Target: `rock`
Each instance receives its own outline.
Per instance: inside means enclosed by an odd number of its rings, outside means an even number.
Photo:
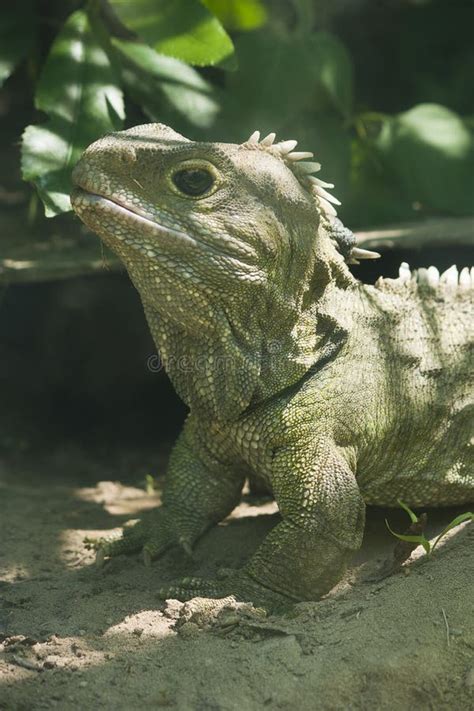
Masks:
[[[183,607],[183,602],[173,599],[168,599],[166,602],[166,606],[162,614],[169,619],[176,620],[179,618],[181,610]]]
[[[179,627],[188,622],[192,622],[197,625],[200,629],[209,629],[214,627],[221,628],[236,626],[241,622],[250,620],[257,621],[263,621],[266,616],[266,611],[261,608],[256,608],[250,603],[245,603],[237,602],[233,596],[217,600],[206,598],[195,598],[183,604],[180,610],[176,626]]]

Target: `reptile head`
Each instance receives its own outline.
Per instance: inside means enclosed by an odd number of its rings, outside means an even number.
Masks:
[[[192,142],[162,124],[147,124],[103,137],[88,148],[73,172],[74,190],[72,197],[73,208],[79,216],[124,262],[144,301],[152,303],[165,312],[172,310],[167,304],[172,298],[175,311],[177,291],[181,293],[182,312],[216,299],[232,299],[238,289],[239,295],[261,288],[269,292],[276,289],[283,298],[297,299],[304,290],[313,266],[317,231],[323,202],[330,207],[323,196],[319,204],[310,188],[325,192],[308,174],[319,166],[298,160],[309,155],[292,153],[296,141],[273,144],[273,139],[259,142],[255,135],[242,145]]]
[[[352,239],[336,220],[326,184],[311,175],[321,166],[307,160],[312,154],[294,151],[296,141],[275,142],[273,133],[261,140],[256,132],[243,145],[193,142],[160,124],[151,124],[104,136],[88,148],[74,170],[72,204],[77,214],[122,259],[141,297],[153,337],[178,392],[189,405],[217,417],[235,417],[255,398],[264,398],[297,380],[314,363],[316,339],[326,337],[322,329],[315,333],[314,307],[328,289],[354,282],[341,254]],[[182,368],[181,354],[192,367]]]

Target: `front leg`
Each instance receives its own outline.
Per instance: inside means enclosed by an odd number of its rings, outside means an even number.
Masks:
[[[267,536],[255,554],[242,570],[222,581],[203,581],[190,578],[165,592],[169,595],[184,599],[198,595],[218,597],[234,594],[240,599],[260,602],[265,605],[280,604],[284,601],[316,600],[330,590],[342,576],[351,556],[360,546],[364,530],[365,507],[354,476],[347,462],[333,443],[322,441],[314,447],[287,447],[276,452],[272,465],[272,482],[274,494],[283,519]]]
[[[290,447],[279,451],[274,459],[272,474],[274,492],[283,520],[268,535],[260,548],[246,566],[245,571],[250,577],[265,586],[294,600],[316,600],[330,590],[341,578],[352,555],[361,546],[365,520],[365,506],[354,475],[346,460],[333,443],[322,441],[300,456]],[[308,462],[308,452],[314,461]]]
[[[235,467],[219,458],[203,440],[209,437],[194,417],[190,415],[172,451],[165,481],[163,504],[151,517],[123,530],[122,536],[115,540],[100,539],[95,545],[99,564],[107,557],[142,551],[145,563],[149,564],[172,545],[179,545],[189,554],[195,542],[207,529],[227,516],[239,502],[244,477]],[[212,446],[218,444],[216,434],[212,439]]]

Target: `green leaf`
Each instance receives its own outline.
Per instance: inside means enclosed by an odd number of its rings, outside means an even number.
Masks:
[[[109,0],[110,5],[122,23],[160,53],[182,60],[188,63],[201,66],[214,64],[231,55],[234,50],[231,40],[218,20],[197,0],[115,0]]]
[[[470,512],[466,512],[461,514],[452,520],[443,530],[438,536],[435,541],[433,545],[432,550],[434,549],[442,537],[449,531],[455,527],[466,521],[474,521],[474,513]]]
[[[174,123],[174,112],[180,114],[192,125],[202,128],[211,126],[219,109],[219,105],[215,97],[213,87],[193,68],[179,60],[159,54],[145,44],[114,39],[112,44],[116,47],[123,69],[123,80],[127,90],[152,120],[167,123]]]
[[[310,49],[312,53],[312,62],[313,74],[315,78],[325,90],[334,107],[346,118],[351,116],[352,112],[353,73],[352,60],[344,44],[333,34],[326,32],[318,32],[310,37]]]
[[[267,20],[267,13],[265,8],[260,0],[203,0],[203,4],[219,19],[224,26],[232,30],[253,30],[262,26]]]
[[[401,188],[411,200],[435,211],[443,211],[449,214],[461,215],[473,213],[474,177],[474,143],[472,134],[460,117],[445,107],[434,104],[420,104],[406,112],[385,121],[376,145],[385,163],[387,169],[391,171],[398,181]]]
[[[145,477],[145,488],[147,495],[153,495],[155,492],[155,479],[153,475],[151,474],[146,474]]]
[[[0,87],[14,70],[18,63],[26,56],[33,46],[35,41],[37,24],[35,16],[33,12],[31,0],[24,0],[24,2],[14,5],[10,3],[0,11]]]
[[[401,508],[402,508],[406,511],[410,518],[412,523],[417,523],[419,519],[417,515],[405,504],[400,500],[397,501]]]
[[[393,531],[390,526],[387,519],[385,519],[386,526],[392,535],[399,539],[403,541],[417,543],[418,545],[422,545],[426,553],[429,554],[431,549],[430,541],[426,539],[424,535],[411,535],[399,534]]]
[[[85,13],[79,10],[71,15],[54,41],[41,74],[35,97],[36,107],[49,115],[49,120],[43,125],[27,127],[23,135],[22,146],[22,174],[24,179],[34,182],[45,205],[45,215],[51,216],[70,209],[69,196],[71,187],[70,172],[85,148],[102,134],[121,127],[124,114],[122,94],[117,84],[115,73],[105,52],[97,42]]]

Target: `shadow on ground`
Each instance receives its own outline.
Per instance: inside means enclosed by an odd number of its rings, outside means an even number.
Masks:
[[[214,575],[220,567],[237,567],[247,558],[278,519],[273,502],[244,501],[229,520],[206,535],[198,545],[193,561],[179,551],[170,551],[149,570],[138,557],[116,558],[100,570],[92,564],[93,554],[83,548],[84,535],[99,535],[147,512],[159,499],[159,495],[148,496],[140,487],[103,482],[84,488],[80,462],[76,460],[77,476],[69,476],[66,487],[46,458],[43,462],[3,464],[0,480],[1,514],[0,709],[84,708],[139,709],[145,706],[185,709],[401,709],[441,709],[472,705],[474,686],[474,623],[472,589],[474,527],[466,525],[455,531],[431,559],[416,554],[403,573],[371,582],[370,575],[392,551],[394,542],[383,521],[388,514],[393,528],[401,531],[407,526],[404,512],[369,509],[364,545],[342,584],[321,602],[300,604],[284,614],[268,616],[240,603],[197,600],[185,604],[161,600],[156,592],[164,583],[187,574]],[[430,534],[440,530],[459,511],[447,510],[430,513]]]

